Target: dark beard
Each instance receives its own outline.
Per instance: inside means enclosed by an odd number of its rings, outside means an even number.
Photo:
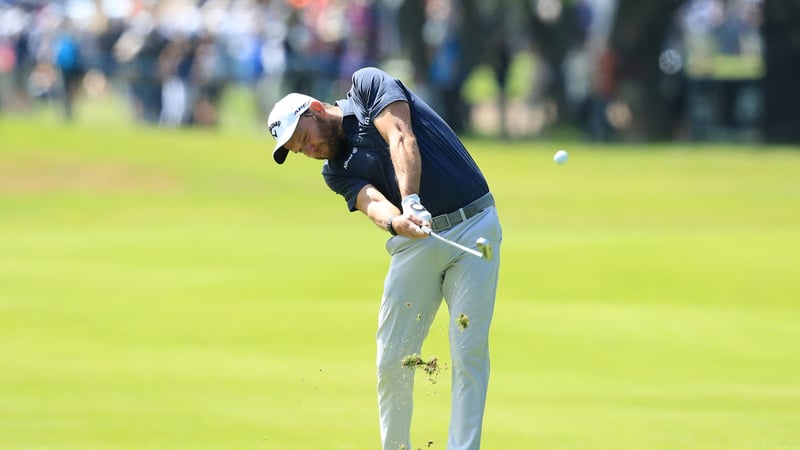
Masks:
[[[321,137],[329,144],[330,153],[328,159],[332,160],[344,153],[344,150],[347,146],[347,141],[340,121],[336,119],[331,119],[327,120],[320,120],[318,125]]]

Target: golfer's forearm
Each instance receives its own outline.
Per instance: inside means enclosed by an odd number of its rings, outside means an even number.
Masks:
[[[408,103],[403,101],[396,101],[387,106],[375,119],[374,125],[388,145],[401,197],[419,193],[419,188],[421,169],[421,158],[416,138],[412,128],[410,111]]]
[[[401,212],[396,207],[387,201],[388,202],[374,204],[369,207],[367,214],[370,219],[380,228],[386,230],[388,229],[388,222],[390,218],[401,215]]]
[[[386,230],[388,222],[390,218],[402,214],[398,208],[385,198],[383,194],[372,185],[366,185],[359,193],[355,206],[380,228]]]
[[[415,138],[404,133],[399,133],[390,143],[390,149],[392,161],[395,168],[395,172],[401,197],[405,197],[412,194],[418,194],[421,170],[421,164],[419,152]]]

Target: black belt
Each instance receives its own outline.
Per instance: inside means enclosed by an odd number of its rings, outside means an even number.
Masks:
[[[452,227],[468,219],[487,208],[494,205],[494,200],[491,193],[488,193],[469,204],[455,211],[433,217],[431,221],[431,228],[435,231],[441,231]]]

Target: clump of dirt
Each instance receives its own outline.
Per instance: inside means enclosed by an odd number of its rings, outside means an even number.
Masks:
[[[403,367],[411,368],[412,369],[417,368],[423,371],[428,375],[428,380],[435,385],[439,373],[441,369],[437,357],[433,356],[426,362],[420,355],[412,354],[414,355],[409,355],[402,359],[402,363]]]
[[[469,318],[466,314],[462,313],[457,317],[456,321],[457,325],[463,330],[467,328],[469,325]]]

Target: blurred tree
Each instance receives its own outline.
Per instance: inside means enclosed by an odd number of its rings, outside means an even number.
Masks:
[[[417,0],[411,0],[407,1],[402,1],[398,12],[401,32],[400,36],[402,40],[402,47],[408,52],[407,56],[414,68],[414,77],[425,84],[428,75],[429,63],[427,52],[427,47],[423,35],[423,30],[426,18],[424,2]]]
[[[572,1],[552,0],[522,0],[522,8],[530,38],[540,62],[539,76],[545,77],[545,80],[538,80],[545,88],[543,94],[545,98],[539,100],[550,100],[554,102],[556,107],[556,123],[561,124],[568,122],[570,118],[563,114],[567,110],[566,101],[566,87],[564,69],[564,61],[569,51],[585,41],[585,30],[581,29],[576,13],[576,2]]]
[[[659,57],[661,53],[676,12],[682,4],[682,0],[643,1],[639,0],[618,0],[615,23],[610,40],[610,46],[615,55],[616,65],[615,74],[620,91],[617,95],[630,106],[632,114],[631,132],[638,138],[659,140],[673,138],[672,134],[676,120],[669,103],[663,100],[660,90],[663,74],[659,67]]]
[[[479,7],[479,0],[460,0],[460,21],[457,34],[458,42],[460,42],[460,60],[457,67],[457,75],[450,90],[444,98],[446,103],[445,109],[448,113],[448,118],[456,132],[465,131],[469,124],[469,105],[463,95],[463,86],[471,71],[485,60],[488,43],[486,37],[488,24]]]
[[[765,59],[766,75],[763,83],[765,108],[764,135],[768,142],[800,142],[800,90],[797,86],[800,75],[800,27],[796,24],[800,23],[800,3],[796,0],[770,0],[763,3],[764,18],[762,30],[765,42]]]
[[[442,103],[439,112],[457,132],[464,131],[468,123],[469,107],[462,94],[462,88],[472,70],[484,60],[489,43],[485,35],[487,25],[486,14],[497,6],[497,1],[461,0],[453,3],[452,29],[447,31],[453,36],[448,36],[440,43],[427,42],[425,29],[427,20],[424,0],[404,0],[399,8],[399,19],[402,32],[403,46],[414,69],[415,81],[426,86],[432,85],[432,66],[439,50],[453,52],[447,57],[454,57],[453,66],[448,69],[453,71],[447,83],[440,83],[434,87]],[[450,45],[449,49],[443,48]]]
[[[509,135],[508,118],[508,104],[509,96],[508,87],[509,75],[513,58],[513,36],[517,35],[513,29],[514,18],[510,16],[516,13],[507,7],[507,1],[501,1],[492,13],[487,14],[487,33],[482,38],[486,41],[485,46],[486,55],[483,60],[492,70],[498,90],[497,104],[499,119],[500,136],[506,139]]]

